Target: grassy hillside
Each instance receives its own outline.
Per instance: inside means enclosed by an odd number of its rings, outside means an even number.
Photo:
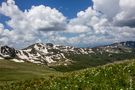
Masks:
[[[4,86],[0,86],[0,89],[3,90],[134,90],[135,88],[135,60],[126,61],[117,63],[119,62],[117,62],[113,64],[103,65],[105,66],[99,66],[94,68],[90,68],[78,71],[65,73],[61,76],[58,76],[50,75],[48,80],[43,78],[39,79],[34,79],[25,81],[15,82],[17,83],[8,84]]]
[[[18,63],[7,60],[0,60],[0,82],[5,81],[10,81],[23,80],[27,79],[40,78],[44,76],[44,77],[49,75],[50,74],[55,73],[55,70],[53,69],[51,69],[46,66],[38,65],[30,63]]]
[[[74,61],[74,62],[73,64],[68,66],[65,66],[51,67],[54,68],[58,71],[65,72],[69,71],[73,71],[83,69],[97,66],[102,65],[109,64],[107,63],[112,63],[116,61],[122,61],[126,59],[134,59],[135,57],[135,51],[134,51],[130,53],[115,53],[117,54],[113,53],[112,54],[108,53],[105,53],[105,52],[101,54],[102,53],[90,54],[91,55],[73,54],[67,55],[65,56]]]

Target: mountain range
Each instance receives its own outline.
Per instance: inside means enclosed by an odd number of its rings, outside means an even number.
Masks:
[[[130,54],[130,56],[132,52],[133,56],[130,57],[135,57],[134,51],[135,47],[135,41],[127,41],[125,42],[121,42],[108,45],[95,47],[93,48],[79,48],[71,46],[53,45],[55,44],[49,43],[44,44],[42,43],[36,43],[27,47],[23,49],[18,50],[14,48],[7,46],[0,46],[0,59],[5,59],[20,63],[27,62],[33,63],[46,65],[51,66],[66,66],[74,64],[77,60],[74,59],[78,57],[77,56],[85,57],[85,58],[81,58],[84,59],[86,58],[86,56],[90,59],[89,57],[93,56],[94,55],[96,59],[99,56],[103,57],[103,55],[107,55],[106,56],[111,58],[113,57],[117,57],[121,54]],[[120,59],[121,57],[125,58],[125,56],[121,55]],[[117,56],[116,55],[117,53]],[[116,56],[113,56],[114,55]],[[79,57],[78,58],[80,59]]]

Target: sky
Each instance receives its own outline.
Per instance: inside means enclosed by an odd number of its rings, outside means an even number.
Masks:
[[[77,12],[79,12],[79,11],[87,9],[89,6],[92,6],[92,1],[90,0],[83,0],[85,1],[81,0],[65,0],[67,1],[63,0],[26,0],[28,1],[20,0],[15,0],[16,5],[18,6],[20,10],[24,11],[31,8],[31,6],[34,6],[32,5],[36,6],[43,5],[51,7],[51,8],[55,8],[64,14],[64,16],[65,16],[69,19],[76,17]],[[3,16],[5,15],[0,15],[1,18],[0,21],[1,22],[5,25],[6,25],[6,28],[11,28],[5,24],[5,21],[9,20],[10,18]],[[7,1],[5,0],[0,0],[0,5],[3,1]]]
[[[35,43],[51,43],[63,45],[70,45],[78,47],[92,47],[102,45],[104,45],[116,42],[125,41],[134,41],[135,39],[135,14],[134,10],[135,8],[135,4],[134,0],[0,0],[0,44],[5,45],[7,45],[18,48],[22,48],[32,44]]]

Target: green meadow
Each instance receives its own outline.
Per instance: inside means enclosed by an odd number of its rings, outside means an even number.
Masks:
[[[65,72],[59,72],[51,68],[45,67],[47,66],[38,65],[27,63],[17,63],[9,61],[0,61],[0,90],[134,90],[135,88],[135,60],[133,59],[129,60],[128,60],[116,62],[100,66],[93,67],[85,69],[75,71]]]

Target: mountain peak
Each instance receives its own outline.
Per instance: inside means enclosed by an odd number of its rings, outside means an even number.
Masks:
[[[135,48],[135,41],[128,41],[124,42],[120,42],[120,44],[126,47]]]
[[[9,58],[14,58],[15,56],[16,50],[13,48],[6,46],[1,46],[0,49],[0,56],[8,59],[8,58],[11,59]]]
[[[54,45],[51,43],[46,43],[47,46],[53,47]]]
[[[72,60],[67,56],[70,55],[88,55],[100,53],[101,54],[105,52],[108,53],[116,53],[131,52],[133,47],[134,49],[135,47],[135,42],[133,41],[129,41],[125,42],[115,43],[114,44],[103,46],[98,47],[94,48],[76,48],[72,46],[69,46],[55,45],[51,43],[45,43],[47,44],[40,43],[36,43],[32,45],[31,45],[26,48],[20,50],[16,50],[13,48],[6,46],[1,46],[0,49],[0,57],[5,58],[14,59],[18,60],[17,62],[21,61],[22,63],[22,59],[25,63],[25,61],[35,63],[51,65],[64,65],[71,64],[72,62]]]

